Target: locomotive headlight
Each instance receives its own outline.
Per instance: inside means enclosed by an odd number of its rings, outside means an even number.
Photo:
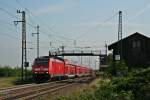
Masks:
[[[48,71],[48,68],[43,68],[44,71]]]
[[[38,71],[40,70],[40,68],[36,68],[33,70]]]

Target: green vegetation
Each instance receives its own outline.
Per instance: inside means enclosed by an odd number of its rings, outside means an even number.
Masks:
[[[106,72],[104,73],[111,76],[115,75],[120,76],[126,76],[128,73],[128,68],[123,60],[121,61],[116,61],[115,63],[111,62],[109,64]],[[115,67],[114,68],[114,66],[115,66]]]
[[[9,77],[16,76],[20,76],[20,69],[18,67],[14,68],[12,68],[8,66],[3,66],[5,67],[0,67],[0,77]]]
[[[19,79],[19,77],[4,77],[2,78],[1,76],[0,81],[0,88],[10,87],[16,85],[15,82],[15,81]]]
[[[4,67],[0,66],[0,77],[20,77],[21,75],[21,68],[17,67],[13,67],[15,68],[8,66],[2,66]],[[31,76],[32,74],[31,70],[28,70],[27,73],[28,76]]]
[[[4,87],[8,87],[16,85],[22,84],[21,81],[21,68],[17,67],[4,66],[0,66],[0,88]],[[31,70],[27,70],[27,73],[28,77],[26,81],[24,81],[24,85],[26,83],[31,83],[35,81],[32,79],[32,71]]]
[[[115,77],[113,71],[115,70],[112,68],[112,64],[110,64],[108,69],[106,73],[102,76],[104,76],[97,84],[99,85],[95,88],[90,88],[85,89],[81,92],[76,93],[78,94],[74,94],[71,96],[67,96],[59,97],[55,100],[149,100],[150,98],[150,68],[142,69],[132,69],[132,71],[128,71],[127,67],[123,61],[119,62],[117,62],[116,65],[117,67],[115,68],[116,72],[116,73]],[[119,73],[117,76],[117,72],[119,72]]]
[[[130,72],[128,76],[124,77],[115,77],[108,83],[104,82],[106,83],[101,83],[99,89],[97,90],[96,91],[97,94],[99,94],[99,97],[104,99],[101,100],[106,100],[108,99],[113,100],[117,99],[118,100],[122,99],[125,100],[148,100],[148,98],[150,98],[150,68],[146,68],[148,69],[137,70],[139,71]]]

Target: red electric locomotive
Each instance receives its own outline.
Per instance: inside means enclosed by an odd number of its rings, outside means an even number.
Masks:
[[[81,66],[69,63],[68,61],[63,59],[59,57],[51,57],[47,56],[43,56],[35,59],[33,64],[32,66],[32,70],[34,79],[38,82],[43,82],[48,80],[62,78],[60,79],[71,78],[85,76],[90,75],[91,69],[90,69],[86,67]]]

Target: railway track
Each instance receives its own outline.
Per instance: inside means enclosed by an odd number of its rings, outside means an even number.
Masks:
[[[13,100],[20,99],[27,100],[32,99],[41,95],[54,92],[59,91],[59,90],[64,88],[67,87],[72,86],[78,84],[82,83],[80,82],[85,82],[91,79],[90,77],[81,77],[83,78],[72,79],[61,81],[52,82],[40,84],[35,84],[29,85],[29,83],[26,87],[25,85],[21,87],[13,87],[15,88],[4,89],[0,90],[0,100]]]
[[[34,85],[36,83],[30,83],[32,84],[27,84],[14,86],[10,87],[0,88],[0,91],[9,90],[16,88],[25,87]]]
[[[11,90],[24,88],[34,86],[38,84],[34,83],[30,83],[32,84],[27,84],[14,86],[5,88],[0,88],[0,94],[1,92],[10,91]],[[52,82],[48,82],[50,83],[54,83],[59,82],[61,81],[54,81]],[[40,83],[43,84],[49,84],[47,83]],[[61,80],[64,81],[66,80]]]

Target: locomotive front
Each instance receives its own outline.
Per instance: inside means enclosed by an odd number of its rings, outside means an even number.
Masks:
[[[44,82],[50,79],[49,70],[49,59],[51,58],[42,57],[38,57],[40,58],[36,58],[34,61],[33,65],[32,66],[32,70],[33,76],[35,80],[35,81],[40,82]]]

